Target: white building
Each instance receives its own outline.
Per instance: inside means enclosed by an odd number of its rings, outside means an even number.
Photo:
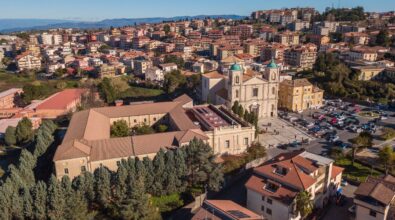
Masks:
[[[157,67],[152,67],[147,69],[146,70],[145,74],[145,78],[146,80],[162,82],[164,79],[164,72],[160,69]]]

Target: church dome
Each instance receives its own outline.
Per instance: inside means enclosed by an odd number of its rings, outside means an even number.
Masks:
[[[271,61],[267,66],[269,68],[278,68],[277,64],[275,62],[273,58]]]
[[[232,65],[230,69],[232,71],[242,71],[242,69],[240,65],[235,63],[235,64]]]

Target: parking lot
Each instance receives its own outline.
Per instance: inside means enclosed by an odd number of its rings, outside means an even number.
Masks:
[[[348,140],[354,138],[362,131],[371,133],[374,138],[373,143],[374,147],[381,147],[388,144],[376,137],[381,136],[381,127],[395,125],[395,120],[394,113],[389,111],[375,109],[336,100],[327,102],[321,109],[313,110],[309,110],[302,113],[287,113],[283,112],[279,113],[280,117],[285,120],[294,125],[296,129],[302,130],[311,137],[316,137],[307,144],[280,146],[279,147],[285,150],[297,149],[302,147],[311,152],[325,156],[328,154],[330,149],[335,146],[345,151],[349,150],[351,146]],[[394,143],[390,141],[387,143],[391,144]],[[370,117],[371,113],[374,117]]]

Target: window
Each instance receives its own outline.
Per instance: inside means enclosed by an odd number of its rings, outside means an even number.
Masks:
[[[267,207],[266,212],[268,215],[272,215],[272,210],[268,208]]]
[[[153,119],[155,122],[157,120],[155,116]]]
[[[272,204],[272,200],[269,198],[267,198],[267,202],[268,204]]]
[[[235,79],[237,85],[239,82],[239,76],[236,76],[236,81]]]
[[[265,208],[262,204],[261,208],[261,212],[262,210],[264,213]]]
[[[134,123],[137,123],[137,121],[138,120],[134,119]]]
[[[144,122],[147,122],[147,120],[148,119],[144,118]]]
[[[69,172],[68,168],[65,168],[64,171],[65,174],[69,174]]]
[[[86,167],[85,166],[81,166],[81,171],[84,172],[86,171]]]
[[[276,91],[275,87],[272,87],[272,95],[275,95]]]
[[[262,201],[265,201],[265,196],[262,196]]]
[[[372,210],[371,209],[369,215],[373,217],[376,217],[376,212]]]
[[[117,166],[120,166],[121,162],[120,164],[120,161],[118,161],[116,162]]]
[[[258,95],[258,88],[253,88],[253,97],[257,97]]]
[[[225,141],[225,146],[226,148],[230,148],[230,141],[228,140]]]
[[[244,145],[248,145],[249,143],[249,142],[248,138],[244,138]]]
[[[235,93],[236,98],[239,98],[239,90],[236,90]]]

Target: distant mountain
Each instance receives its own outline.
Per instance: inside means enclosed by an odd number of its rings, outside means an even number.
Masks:
[[[179,16],[166,18],[164,17],[142,18],[132,18],[110,19],[106,19],[101,21],[93,22],[68,21],[60,20],[34,19],[0,19],[0,32],[6,33],[19,31],[38,30],[43,30],[55,28],[67,28],[88,29],[103,28],[127,26],[136,24],[147,23],[159,23],[165,21],[173,21],[189,19],[203,19],[207,17],[213,18],[217,18],[232,19],[237,20],[245,18],[247,16],[231,15],[199,15],[197,16]]]

